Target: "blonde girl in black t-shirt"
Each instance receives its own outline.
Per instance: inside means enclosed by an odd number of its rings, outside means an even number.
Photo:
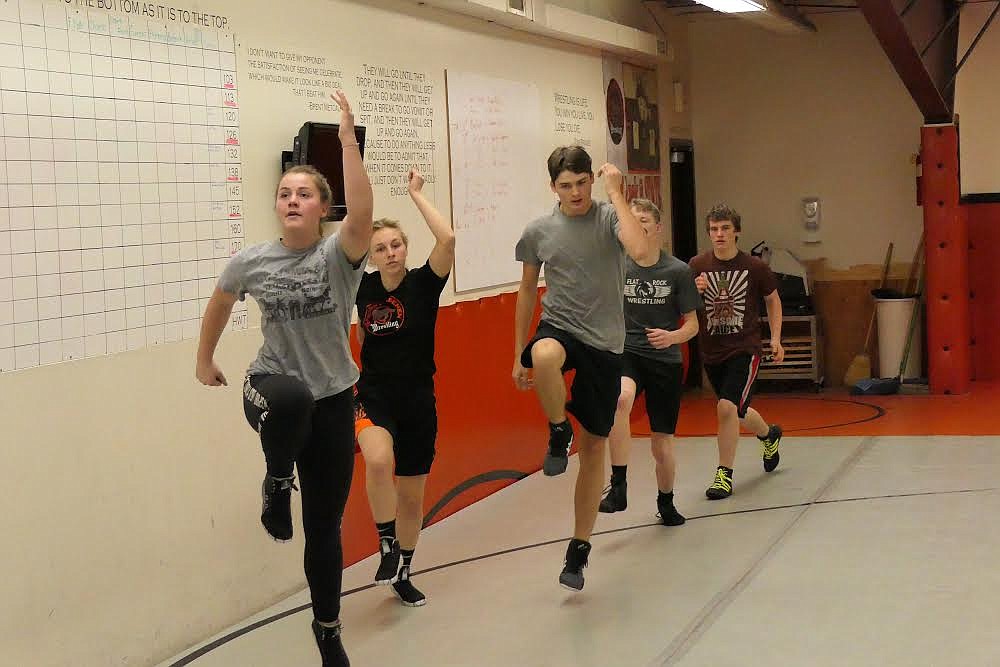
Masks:
[[[439,297],[454,262],[455,236],[449,224],[423,193],[424,177],[414,168],[408,174],[408,191],[436,241],[425,264],[414,271],[406,268],[408,241],[398,222],[383,219],[375,221],[369,258],[378,270],[364,276],[357,298],[359,339],[361,343],[361,377],[357,384],[355,428],[366,466],[367,493],[379,535],[381,560],[374,583],[392,586],[404,606],[423,606],[427,599],[409,580],[411,563],[421,528],[425,484],[434,457],[437,425],[434,391],[434,334]]]

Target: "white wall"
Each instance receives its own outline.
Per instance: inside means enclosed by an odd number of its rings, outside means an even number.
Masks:
[[[0,463],[5,473],[6,508],[0,521],[5,546],[0,551],[0,641],[5,665],[142,665],[156,662],[303,587],[300,535],[293,545],[274,545],[259,526],[259,482],[264,470],[258,443],[241,415],[240,376],[260,345],[258,329],[224,335],[218,358],[231,383],[228,388],[212,390],[198,386],[193,377],[195,340],[0,375],[0,423],[5,424]],[[534,80],[543,98],[543,127],[553,127],[552,94],[554,90],[595,98],[594,159],[604,153],[600,55],[562,43],[534,38],[409,3],[308,0],[286,4],[252,0],[213,0],[199,4],[200,10],[226,16],[237,37],[244,176],[246,239],[249,244],[277,236],[271,205],[280,154],[304,120],[336,121],[337,113],[308,111],[305,101],[282,87],[248,80],[248,48],[265,47],[324,57],[345,73],[343,87],[354,103],[359,97],[355,79],[363,63],[423,71],[432,85],[436,120],[445,118],[444,69],[456,68],[499,77]],[[429,250],[432,241],[406,197],[392,197],[388,185],[376,188],[376,214],[401,218],[412,239],[411,254],[419,259]],[[434,123],[434,201],[448,214],[448,168],[444,122]],[[551,133],[538,164],[525,165],[545,180],[544,158],[553,145],[567,140]],[[442,300],[454,299],[449,286]]]
[[[961,194],[1000,192],[1000,134],[996,130],[996,110],[999,97],[996,81],[996,64],[1000,59],[1000,34],[995,22],[986,32],[960,71],[956,83],[955,109],[960,119]],[[992,4],[970,3],[962,6],[961,12],[958,57],[962,57],[994,8]]]
[[[915,168],[909,158],[919,150],[921,116],[859,12],[816,17],[817,34],[778,35],[738,20],[696,22],[691,25],[693,76],[692,106],[699,220],[714,203],[726,202],[742,213],[745,229],[740,245],[747,250],[764,238],[773,247],[786,247],[805,259],[825,257],[833,269],[881,262],[888,242],[895,242],[896,259],[908,262],[916,247],[922,225],[922,212],[915,204]],[[806,196],[820,196],[822,203],[821,244],[804,244],[799,201]]]

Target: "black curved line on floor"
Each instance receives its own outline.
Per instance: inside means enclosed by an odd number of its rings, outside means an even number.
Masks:
[[[428,512],[424,517],[422,527],[426,528],[437,514],[455,498],[466,491],[480,484],[507,479],[518,481],[528,476],[525,472],[514,470],[494,470],[477,475],[461,483],[446,493]]]
[[[917,497],[952,495],[1000,491],[1000,487],[920,492],[813,501],[724,512],[688,517],[687,521],[806,507],[813,505],[821,505]],[[167,667],[184,667],[217,648],[259,628],[311,608],[311,602],[284,611],[256,622],[218,639],[171,664]],[[439,565],[415,572],[411,576],[424,574],[456,566],[554,544],[566,542],[568,538],[561,538],[515,547]],[[654,522],[594,532],[593,535],[606,535],[662,525],[658,522]],[[343,597],[374,588],[376,584],[372,583],[342,592]]]
[[[796,397],[779,397],[783,400],[795,400],[838,403],[844,403],[861,406],[872,409],[875,413],[868,417],[846,422],[816,426],[810,426],[794,429],[785,430],[784,433],[794,433],[835,428],[859,424],[876,420],[885,416],[886,411],[883,407],[873,404],[858,400]],[[716,436],[715,432],[707,433],[676,433],[677,437],[709,437]]]

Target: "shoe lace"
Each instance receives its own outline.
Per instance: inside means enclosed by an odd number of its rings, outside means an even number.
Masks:
[[[293,479],[284,479],[280,480],[272,478],[270,483],[266,486],[266,490],[263,501],[263,511],[269,510],[273,503],[273,498],[276,493],[280,491],[288,491],[289,493],[293,490],[297,491],[299,490]]]
[[[777,451],[778,447],[777,442],[772,440],[769,436],[761,441],[762,451],[765,457],[769,458],[773,456]]]
[[[731,483],[727,475],[726,471],[719,468],[716,472],[715,480],[712,485],[712,488],[722,489],[727,491],[731,490]]]

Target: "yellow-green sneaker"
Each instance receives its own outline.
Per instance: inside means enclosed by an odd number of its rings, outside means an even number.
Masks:
[[[783,432],[779,425],[775,424],[770,426],[768,433],[763,437],[758,437],[761,443],[761,448],[764,471],[771,472],[777,468],[780,460],[780,456],[778,448]]]
[[[711,500],[716,500],[731,497],[733,488],[732,481],[733,470],[720,465],[716,472],[715,479],[711,486],[706,489],[706,497]]]

